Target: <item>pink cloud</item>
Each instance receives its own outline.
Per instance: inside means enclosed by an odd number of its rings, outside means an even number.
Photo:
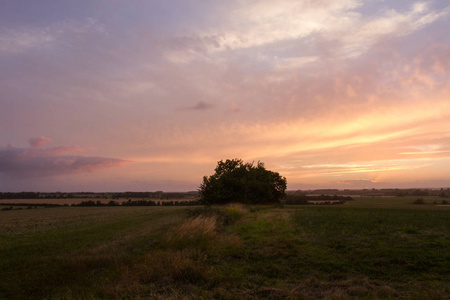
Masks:
[[[46,144],[51,142],[51,139],[43,136],[38,137],[32,138],[29,140],[31,147],[36,148],[40,147]]]
[[[241,108],[234,102],[236,101],[232,101],[229,105],[228,107],[228,111],[235,113],[240,112],[241,110]]]

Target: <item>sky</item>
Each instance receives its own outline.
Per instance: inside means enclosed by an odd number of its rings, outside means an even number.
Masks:
[[[347,189],[378,188],[450,187],[450,12],[450,1],[329,0],[325,1],[293,0],[209,0],[96,0],[30,1],[0,0],[0,192],[44,191],[190,191],[198,189],[204,175],[212,175],[219,160],[240,158],[247,162],[264,162],[267,169],[286,177],[289,190],[329,188]]]

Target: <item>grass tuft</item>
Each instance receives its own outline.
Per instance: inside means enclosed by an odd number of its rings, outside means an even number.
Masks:
[[[172,231],[165,237],[165,245],[167,249],[175,248],[179,250],[187,248],[195,248],[205,250],[209,247],[210,243],[217,235],[217,221],[218,217],[214,215],[208,216],[200,215],[196,217],[188,220]]]
[[[211,237],[215,235],[215,231],[217,227],[216,225],[217,221],[217,216],[199,216],[182,224],[175,232],[175,236],[179,238],[188,238],[191,236],[196,234]]]

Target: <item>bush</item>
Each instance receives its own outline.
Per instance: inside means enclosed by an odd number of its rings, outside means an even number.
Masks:
[[[425,204],[425,203],[423,198],[419,198],[417,199],[412,203],[415,204]]]
[[[286,178],[279,175],[279,173],[266,170],[263,163],[259,161],[256,166],[252,163],[244,163],[239,159],[235,159],[231,160],[227,159],[226,161],[219,161],[214,174],[208,177],[204,175],[203,182],[199,187],[200,201],[203,204],[222,204],[231,203],[258,204],[279,203],[280,199],[285,196],[286,185]]]

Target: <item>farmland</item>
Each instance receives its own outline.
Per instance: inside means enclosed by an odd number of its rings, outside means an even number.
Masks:
[[[61,207],[5,210],[0,212],[0,299],[133,299],[160,298],[287,299],[348,299],[369,298],[444,299],[450,297],[450,251],[450,206],[440,204],[440,197],[424,197],[425,204],[413,205],[414,197],[359,197],[342,205],[266,206],[252,206],[232,205],[220,207]]]

